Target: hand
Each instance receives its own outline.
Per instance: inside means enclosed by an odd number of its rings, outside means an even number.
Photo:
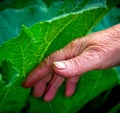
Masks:
[[[103,69],[118,65],[120,64],[120,24],[117,25],[105,30],[91,34],[83,38],[79,38],[73,41],[66,46],[62,49],[58,51],[55,52],[49,56],[29,74],[23,85],[25,87],[34,87],[33,94],[35,97],[39,97],[43,95],[44,95],[44,100],[47,101],[51,101],[54,97],[58,89],[65,80],[66,76],[67,78],[65,95],[68,97],[74,94],[77,82],[79,81],[79,77],[84,73],[90,70]]]

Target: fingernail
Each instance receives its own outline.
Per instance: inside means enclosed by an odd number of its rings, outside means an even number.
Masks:
[[[65,69],[66,67],[64,63],[60,62],[55,62],[53,63],[55,66],[56,67],[59,69]]]

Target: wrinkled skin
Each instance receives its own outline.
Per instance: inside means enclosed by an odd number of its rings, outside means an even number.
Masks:
[[[54,97],[58,89],[66,79],[66,89],[65,93],[66,97],[72,96],[74,94],[77,83],[78,82],[81,75],[87,71],[99,69],[99,70],[108,68],[114,66],[116,66],[120,64],[120,24],[117,25],[112,27],[108,29],[91,34],[86,36],[82,38],[79,38],[73,41],[66,46],[62,49],[53,53],[34,69],[28,76],[23,84],[23,87],[27,88],[28,87],[34,87],[33,94],[36,97],[40,97],[44,95],[44,100],[47,101],[51,101]]]

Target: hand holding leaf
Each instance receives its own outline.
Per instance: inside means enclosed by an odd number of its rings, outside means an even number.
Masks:
[[[80,75],[81,75],[86,72],[92,70],[109,68],[110,67],[115,66],[120,64],[120,58],[118,57],[120,54],[120,24],[117,25],[103,31],[98,32],[88,35],[81,39],[79,38],[73,41],[66,46],[62,49],[58,51],[55,52],[49,56],[39,65],[30,73],[23,86],[26,87],[34,87],[33,94],[35,97],[39,97],[45,94],[44,99],[46,101],[51,101],[54,97],[58,89],[64,81],[66,76],[67,77],[66,86],[66,91],[65,93],[67,97],[72,96],[75,91],[76,85],[79,79]]]

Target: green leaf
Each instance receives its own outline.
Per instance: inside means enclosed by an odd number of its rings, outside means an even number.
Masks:
[[[1,0],[0,3],[0,11],[5,9],[8,8],[19,9],[23,8],[27,6],[39,4],[39,6],[42,2],[42,0],[16,0],[18,1],[14,0]]]
[[[64,1],[62,0],[43,0],[47,5],[49,7],[53,2]]]
[[[30,71],[31,67],[32,69],[38,61],[40,62],[43,58],[48,49],[49,51],[53,49],[49,48],[52,44],[53,46],[52,42],[56,39],[56,44],[54,44],[54,48],[56,45],[56,48],[59,47],[59,40],[60,38],[63,43],[62,46],[64,46],[64,42],[65,43],[72,40],[78,36],[83,36],[83,35],[88,33],[88,32],[95,24],[101,17],[102,19],[103,11],[106,11],[106,6],[104,0],[103,1],[96,3],[96,4],[93,8],[91,2],[85,10],[84,7],[82,11],[77,11],[72,13],[65,14],[62,16],[57,17],[50,20],[38,23],[29,28],[23,27],[23,29],[21,33],[18,38],[13,39],[3,44],[1,48],[0,49],[0,53],[2,53],[0,57],[1,62],[2,61],[6,59],[9,60],[10,60],[23,76]],[[78,30],[79,29],[75,29],[80,26],[82,26],[83,27]],[[71,35],[70,31],[72,31],[73,34]],[[100,17],[100,12],[102,12],[101,16]],[[64,37],[68,36],[68,38],[67,39]],[[79,34],[79,30],[83,32],[81,32]],[[87,18],[90,18],[88,21]],[[102,3],[101,4],[101,5],[98,4]],[[88,22],[87,24],[85,23]],[[98,16],[99,14],[99,18]],[[74,32],[73,30],[74,28]],[[19,50],[19,54],[18,52]]]
[[[27,98],[25,97],[27,97],[29,93],[29,89],[26,90],[24,89],[20,86],[21,82],[23,79],[19,74],[17,70],[13,67],[13,64],[8,61],[4,61],[3,63],[2,61],[2,65],[0,81],[0,113],[19,113],[22,108],[25,104]]]
[[[41,3],[39,4],[34,4],[36,5],[29,6],[19,10],[17,9],[6,9],[0,12],[0,30],[1,28],[0,33],[0,45],[6,41],[11,39],[12,38],[16,37],[21,30],[21,28],[23,24],[27,26],[30,26],[36,23],[37,22],[43,21],[53,18],[57,13],[60,8],[61,4],[61,2],[53,3],[48,9],[44,3],[39,1]]]
[[[92,31],[97,31],[105,29],[117,24],[120,23],[120,8],[115,7],[111,9],[105,16],[95,27]]]
[[[52,52],[57,50],[64,46],[75,38],[86,35],[102,18],[104,14],[108,11],[107,9],[106,0],[86,0],[82,2],[71,0],[66,0],[63,2],[59,2],[55,3],[49,8],[45,7],[44,2],[42,8],[44,8],[40,10],[42,16],[38,17],[39,22],[28,28],[24,26],[19,36],[4,43],[2,41],[0,49],[0,64],[1,68],[0,75],[0,99],[2,99],[0,106],[0,113],[4,113],[10,111],[16,113],[20,112],[21,108],[25,105],[25,102],[28,97],[29,90],[24,89],[20,86],[23,80],[28,73],[39,63],[47,56]],[[91,72],[82,77],[78,86],[78,91],[72,98],[68,99],[64,97],[62,93],[63,93],[64,87],[61,87],[61,89],[53,102],[49,103],[38,101],[39,99],[30,98],[30,106],[29,112],[33,113],[44,112],[48,113],[49,109],[52,113],[56,112],[65,113],[75,112],[84,105],[90,100],[102,92],[110,87],[114,86],[117,82],[118,79],[114,70],[107,70],[102,72],[96,71],[98,72]],[[13,21],[13,17],[9,20],[6,16],[4,12],[1,12],[1,17],[5,17],[2,19],[7,27],[5,31],[12,29],[13,23],[17,23],[17,27],[13,26],[13,31],[21,27],[21,23],[25,23],[25,25],[31,25],[36,22],[35,18],[32,23],[31,21],[32,17],[30,9],[31,5],[27,10],[25,8],[20,11],[27,11],[26,13],[24,12],[22,16],[19,13],[19,10],[11,10],[14,11],[18,11],[18,16],[17,13],[13,13],[14,16],[17,15]],[[4,74],[4,64],[9,66],[5,69],[8,70],[8,74]],[[71,1],[74,4],[71,8],[70,4]],[[11,31],[4,36],[11,35]],[[5,39],[2,34],[0,39]],[[16,22],[16,18],[20,18],[18,22]],[[50,13],[50,11],[55,11],[55,13]],[[51,17],[46,17],[48,13]],[[40,107],[36,110],[36,105]],[[17,105],[13,107],[14,104],[9,103],[14,103]],[[110,76],[102,76],[108,74]],[[79,97],[83,98],[78,98],[80,94],[83,94]],[[66,9],[66,4],[69,4]],[[17,75],[13,73],[12,72],[18,73]],[[58,112],[57,109],[61,109]],[[28,19],[25,19],[25,15],[26,17]],[[61,104],[59,105],[59,100]],[[88,97],[88,93],[90,93],[89,95]],[[44,107],[44,111],[42,111],[43,109]],[[6,11],[8,10],[3,10]]]

